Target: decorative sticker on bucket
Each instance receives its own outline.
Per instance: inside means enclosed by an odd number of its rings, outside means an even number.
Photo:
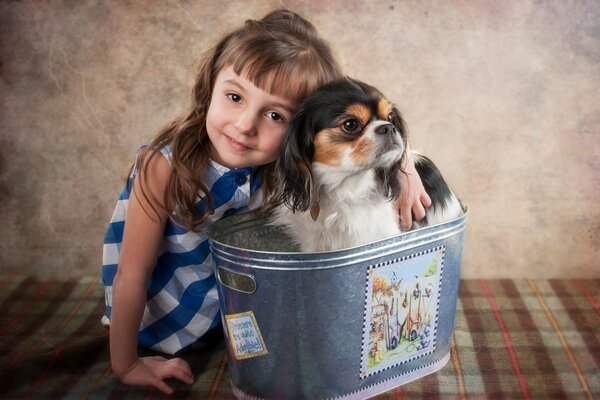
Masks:
[[[224,315],[227,326],[229,342],[237,360],[245,359],[263,355],[268,353],[253,312],[250,311],[242,313],[229,315]]]
[[[439,294],[443,269],[444,245],[433,249],[369,267],[365,301],[365,315],[363,331],[362,359],[360,376],[363,378],[386,369],[432,353],[435,349],[435,340],[437,328]]]

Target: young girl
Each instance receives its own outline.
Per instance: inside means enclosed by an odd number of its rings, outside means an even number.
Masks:
[[[194,382],[190,366],[180,358],[138,357],[137,345],[173,355],[194,346],[198,339],[220,325],[219,306],[208,246],[207,231],[211,224],[226,216],[260,207],[263,198],[273,190],[269,172],[277,156],[285,125],[299,101],[319,86],[342,75],[329,47],[319,36],[311,24],[293,12],[279,9],[258,20],[249,20],[239,29],[227,35],[202,57],[193,93],[192,109],[187,114],[172,123],[150,143],[139,150],[127,184],[118,202],[104,241],[103,272],[107,309],[105,322],[110,324],[110,346],[112,369],[123,383],[153,386],[166,393],[174,391],[163,381],[167,378],[175,378],[188,384]],[[412,194],[401,204],[417,204],[423,192],[420,180],[408,164],[408,179],[413,179]]]

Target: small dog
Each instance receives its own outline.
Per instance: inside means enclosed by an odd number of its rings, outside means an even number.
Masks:
[[[401,234],[398,211],[390,200],[400,195],[400,167],[406,152],[406,126],[397,108],[375,88],[360,81],[345,78],[325,85],[303,101],[289,123],[284,138],[280,156],[274,167],[275,180],[278,190],[274,198],[277,205],[270,223],[285,226],[303,251],[325,251],[350,247]],[[426,220],[414,226],[432,225],[456,218],[462,214],[460,202],[448,187],[436,166],[426,157],[414,154],[415,166],[432,201],[432,205],[428,208]]]

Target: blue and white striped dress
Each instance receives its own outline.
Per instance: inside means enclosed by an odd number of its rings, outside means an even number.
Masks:
[[[258,170],[254,168],[231,169],[210,161],[205,176],[205,183],[211,194],[214,213],[205,220],[197,232],[191,231],[175,224],[171,219],[167,221],[158,258],[147,289],[147,302],[138,335],[138,345],[170,354],[174,354],[197,341],[204,333],[220,324],[219,304],[208,241],[208,228],[216,221],[226,216],[259,207],[262,199]],[[102,277],[105,288],[106,316],[110,320],[112,305],[112,284],[117,271],[129,196],[137,170],[137,164],[127,185],[121,193],[104,239]],[[164,157],[171,163],[170,145],[160,150]],[[198,210],[206,209],[205,199],[199,197],[196,206]]]

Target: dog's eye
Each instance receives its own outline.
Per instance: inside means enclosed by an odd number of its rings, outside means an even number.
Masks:
[[[388,116],[388,121],[392,122],[393,120],[393,115],[391,112]]]
[[[357,120],[355,119],[350,119],[345,121],[342,125],[343,130],[348,133],[353,133],[359,128],[359,124]]]

